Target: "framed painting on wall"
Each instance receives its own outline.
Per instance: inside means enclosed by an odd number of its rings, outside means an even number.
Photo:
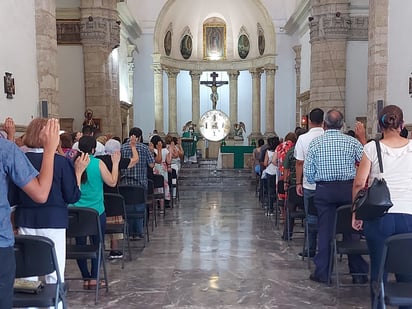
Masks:
[[[209,60],[224,60],[226,57],[226,25],[219,23],[211,23],[203,25],[203,41],[204,59]]]

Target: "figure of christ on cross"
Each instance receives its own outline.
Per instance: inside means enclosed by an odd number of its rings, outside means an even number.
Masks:
[[[219,75],[215,72],[212,72],[210,76],[212,77],[212,81],[201,81],[200,84],[204,85],[211,88],[212,92],[210,96],[210,98],[212,102],[212,108],[215,109],[216,109],[218,98],[217,88],[223,85],[229,84],[228,83],[228,81],[216,81],[216,79]]]

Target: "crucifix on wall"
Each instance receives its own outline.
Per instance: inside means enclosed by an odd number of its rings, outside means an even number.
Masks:
[[[201,81],[200,84],[204,85],[211,88],[212,92],[210,96],[210,98],[212,102],[212,108],[215,109],[216,109],[218,98],[217,88],[224,85],[228,84],[228,81],[218,81],[215,79],[219,76],[216,72],[212,72],[210,76],[212,77],[212,81]]]

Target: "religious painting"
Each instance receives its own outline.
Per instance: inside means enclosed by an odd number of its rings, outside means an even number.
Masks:
[[[183,58],[187,60],[188,59],[191,57],[192,51],[192,39],[190,35],[186,35],[182,38],[180,46],[180,51]]]
[[[209,60],[222,60],[226,58],[226,25],[218,23],[212,23],[208,24],[203,24],[203,39],[204,59]]]
[[[258,46],[259,54],[262,56],[264,54],[265,48],[265,37],[262,31],[260,34],[259,32],[258,39]]]
[[[170,29],[166,34],[164,40],[164,49],[167,56],[170,56],[171,50],[172,41],[171,43],[172,38],[172,35]]]
[[[238,52],[239,56],[241,59],[245,59],[248,55],[250,50],[250,44],[248,36],[244,34],[243,34],[239,37],[238,42]]]
[[[8,99],[12,99],[15,94],[15,87],[14,78],[12,78],[12,73],[6,72],[5,71],[4,82],[4,91],[6,94],[6,98]]]

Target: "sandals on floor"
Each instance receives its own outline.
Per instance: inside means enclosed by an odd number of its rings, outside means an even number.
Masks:
[[[96,288],[96,280],[93,280],[93,279],[89,281],[88,288],[90,290],[95,290]],[[99,281],[99,288],[106,288],[107,285],[105,279],[104,281],[103,279]]]

